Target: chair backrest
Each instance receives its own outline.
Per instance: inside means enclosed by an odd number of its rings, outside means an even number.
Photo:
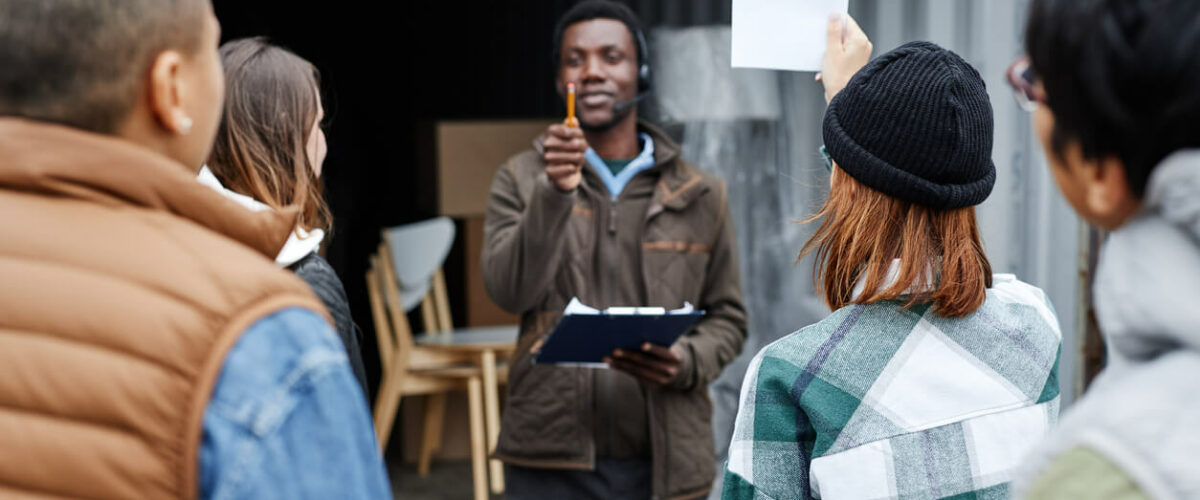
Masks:
[[[382,253],[371,255],[371,266],[366,274],[366,278],[381,360],[385,373],[397,362],[405,363],[414,344],[411,329],[404,311],[401,307],[399,290],[390,265],[390,259],[384,258]]]
[[[408,312],[421,304],[425,333],[449,332],[453,329],[444,278],[441,268],[451,248],[455,234],[453,222],[445,216],[421,222],[384,229],[379,254],[388,259],[394,281],[398,283],[401,303],[404,311]]]
[[[411,311],[419,304],[433,282],[434,276],[444,263],[454,241],[455,229],[453,222],[444,216],[420,222],[387,228],[382,231],[382,238],[385,249],[384,257],[390,259],[395,279],[403,296],[404,311]]]
[[[425,314],[425,327],[427,332],[434,333],[438,332],[449,333],[454,329],[452,323],[450,309],[444,276],[442,270],[438,269],[433,276],[431,288],[427,301],[422,304]]]

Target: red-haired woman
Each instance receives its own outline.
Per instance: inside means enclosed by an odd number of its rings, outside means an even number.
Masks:
[[[824,77],[830,103],[824,119],[824,154],[831,173],[831,190],[825,206],[810,220],[822,223],[801,254],[815,253],[819,288],[833,314],[770,345],[755,357],[746,376],[724,484],[724,498],[880,498],[1005,497],[1013,470],[1056,420],[1058,408],[1057,368],[1061,334],[1051,305],[1042,291],[1009,275],[993,275],[979,235],[974,208],[990,194],[996,176],[991,157],[993,126],[990,102],[980,75],[958,55],[927,42],[908,43],[866,64],[871,44],[851,20],[843,43],[841,20],[832,21]]]

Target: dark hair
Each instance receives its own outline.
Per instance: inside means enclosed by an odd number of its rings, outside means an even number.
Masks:
[[[322,185],[308,157],[306,146],[318,113],[319,73],[311,63],[263,38],[248,38],[228,42],[220,48],[220,56],[225,69],[226,95],[223,114],[208,165],[217,178],[229,189],[247,195],[276,209],[297,204],[302,210],[299,225],[307,230],[331,228],[331,214],[322,194]]]
[[[622,22],[628,29],[637,53],[636,67],[648,62],[642,60],[645,55],[643,53],[647,48],[641,45],[645,42],[640,41],[638,35],[641,31],[639,19],[633,11],[626,5],[610,0],[585,0],[576,4],[561,16],[555,27],[553,40],[552,55],[555,68],[559,68],[561,64],[562,42],[564,34],[567,28],[576,23],[597,19],[612,19]]]
[[[199,49],[202,22],[209,4],[208,0],[2,0],[0,7],[0,116],[15,116],[62,124],[100,133],[113,133],[130,114],[143,84],[145,72],[159,52],[175,49],[190,55]]]
[[[1200,123],[1200,3],[1195,0],[1034,0],[1030,8],[1024,46],[1043,85],[1055,120],[1050,149],[1060,156],[1067,143],[1078,140],[1087,159],[1115,156],[1122,161],[1128,182],[1135,195],[1142,198],[1152,170],[1167,156],[1176,150],[1200,146],[1196,123]]]

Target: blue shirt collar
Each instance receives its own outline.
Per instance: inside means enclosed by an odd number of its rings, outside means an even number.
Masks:
[[[654,152],[654,144],[652,138],[647,133],[639,133],[639,138],[643,144],[643,148],[640,154],[631,161],[618,175],[614,176],[602,158],[590,147],[586,150],[585,155],[587,162],[598,176],[602,179],[612,198],[616,199],[633,177],[642,171],[649,169],[655,165]]]

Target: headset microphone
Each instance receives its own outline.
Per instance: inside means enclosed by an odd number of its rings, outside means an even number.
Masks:
[[[649,96],[649,92],[641,92],[632,99],[615,104],[612,109],[614,114],[618,114],[623,112],[627,109],[632,107]]]

